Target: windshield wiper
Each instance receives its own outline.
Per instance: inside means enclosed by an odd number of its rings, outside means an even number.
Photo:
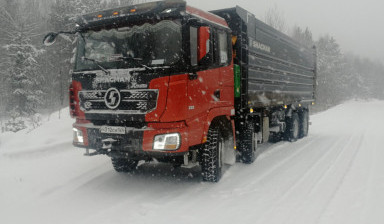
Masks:
[[[105,72],[106,75],[110,75],[110,71],[109,71],[102,66],[101,63],[102,62],[97,61],[97,60],[85,57],[82,57],[83,61],[84,60],[90,61],[94,63],[104,72]]]
[[[138,62],[143,61],[143,59],[141,58],[135,58],[131,56],[121,56],[116,59],[120,59],[126,61],[133,61],[138,63],[135,63],[142,67],[146,69],[146,70],[150,70],[153,71],[154,69],[148,66]]]

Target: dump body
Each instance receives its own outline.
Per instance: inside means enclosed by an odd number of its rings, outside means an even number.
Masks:
[[[212,11],[213,13],[225,18],[237,40],[234,47],[235,55],[234,63],[240,65],[241,69],[241,93],[237,100],[237,109],[243,109],[249,107],[267,107],[297,103],[309,103],[314,102],[316,81],[316,50],[301,45],[288,36],[277,30],[256,19],[254,15],[242,8],[238,6],[234,8]]]

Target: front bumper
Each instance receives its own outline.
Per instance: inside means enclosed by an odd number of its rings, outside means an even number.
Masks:
[[[154,157],[173,156],[179,156],[187,153],[189,149],[188,140],[188,128],[184,122],[166,123],[150,123],[146,126],[142,128],[125,127],[125,134],[109,134],[101,133],[100,129],[104,126],[97,126],[90,123],[77,121],[73,126],[75,130],[81,130],[83,137],[83,141],[79,142],[75,135],[73,144],[78,147],[93,149],[99,154],[105,154],[109,155],[118,154],[134,156],[150,156]],[[177,132],[180,136],[180,145],[177,150],[167,151],[154,150],[154,141],[156,136],[166,134],[171,134]]]

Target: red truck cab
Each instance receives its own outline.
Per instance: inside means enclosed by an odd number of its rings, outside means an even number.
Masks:
[[[234,126],[230,116],[235,115],[234,102],[234,88],[231,31],[223,18],[188,6],[182,1],[162,1],[103,11],[82,16],[79,21],[77,30],[79,34],[75,66],[70,89],[70,113],[76,120],[73,126],[74,134],[74,145],[95,150],[93,154],[105,154],[111,157],[116,170],[121,171],[131,170],[139,160],[155,159],[177,164],[197,162],[201,159],[200,151],[208,139],[209,128],[216,123],[226,129],[226,138],[230,138],[232,142],[229,147],[233,152]]]

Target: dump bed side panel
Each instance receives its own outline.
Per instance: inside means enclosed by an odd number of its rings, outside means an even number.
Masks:
[[[296,102],[310,102],[314,100],[314,95],[316,79],[315,64],[315,50],[302,46],[286,35],[276,30],[255,18],[255,16],[240,7],[215,11],[215,13],[225,18],[233,31],[233,35],[238,36],[238,41],[235,49],[237,52],[235,61],[241,65],[243,82],[242,89],[243,93],[241,107],[261,107],[295,103]]]

